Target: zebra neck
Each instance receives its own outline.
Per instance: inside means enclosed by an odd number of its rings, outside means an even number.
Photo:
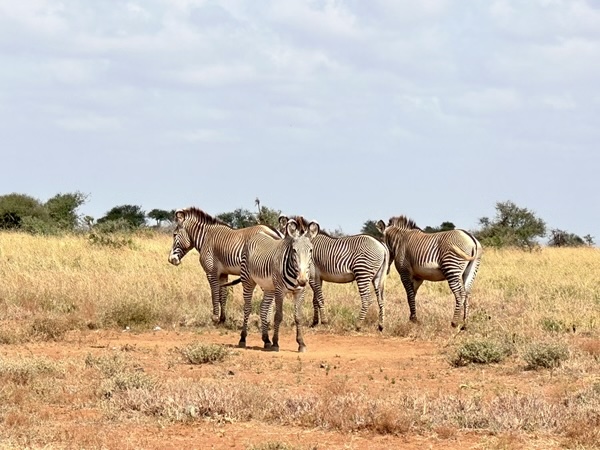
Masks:
[[[282,271],[283,279],[286,289],[293,290],[298,288],[297,277],[298,279],[298,269],[296,264],[294,260],[293,253],[291,245],[287,245],[284,250],[282,261],[283,266]]]

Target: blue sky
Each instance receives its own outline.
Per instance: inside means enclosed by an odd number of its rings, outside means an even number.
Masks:
[[[473,2],[445,0],[250,1],[138,0],[123,1],[45,0],[0,0],[0,195],[12,192],[26,193],[44,201],[57,193],[79,191],[91,195],[80,211],[98,218],[115,205],[134,204],[150,209],[171,209],[195,205],[214,215],[240,207],[253,210],[256,196],[266,206],[317,220],[325,228],[357,233],[365,221],[406,214],[423,227],[450,221],[463,228],[477,228],[479,217],[495,215],[495,202],[509,200],[532,210],[551,227],[600,238],[600,209],[596,198],[600,189],[600,0],[505,0]]]

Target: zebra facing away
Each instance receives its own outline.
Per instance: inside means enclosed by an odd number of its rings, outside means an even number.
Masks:
[[[195,207],[176,210],[175,214],[176,226],[173,235],[173,243],[169,258],[169,262],[174,265],[179,265],[183,257],[194,247],[198,252],[200,263],[206,274],[210,286],[213,310],[212,318],[213,322],[225,322],[226,318],[225,309],[227,297],[227,289],[221,285],[227,283],[229,275],[240,275],[240,269],[243,247],[249,238],[259,233],[263,233],[275,239],[281,239],[281,235],[277,230],[265,225],[258,225],[242,229],[235,229]]]
[[[455,297],[455,308],[451,324],[454,328],[459,325],[461,308],[463,312],[463,321],[462,328],[466,329],[470,291],[479,267],[483,250],[481,245],[471,233],[460,229],[431,233],[425,233],[411,220],[404,216],[390,217],[387,227],[381,219],[377,224],[377,228],[384,234],[384,240],[390,251],[390,255],[393,260],[407,294],[411,321],[417,321],[415,298],[418,290],[424,280],[431,281],[440,281],[447,280],[449,286]]]
[[[364,234],[347,236],[336,238],[320,230],[313,240],[313,267],[311,271],[310,284],[313,294],[313,305],[314,309],[313,326],[319,325],[319,317],[322,324],[326,324],[327,320],[324,308],[324,299],[322,289],[323,281],[338,283],[344,283],[356,281],[361,300],[361,308],[356,328],[360,330],[363,323],[368,309],[372,302],[370,288],[371,284],[379,307],[379,319],[378,328],[382,332],[385,318],[384,286],[389,266],[389,252],[386,246],[373,237]],[[289,219],[285,216],[279,216],[280,231],[283,232]],[[301,217],[291,217],[305,227]]]
[[[260,233],[250,238],[245,245],[242,258],[240,278],[226,285],[233,285],[239,282],[243,283],[244,309],[244,319],[239,343],[239,347],[246,347],[246,342],[248,322],[251,311],[252,296],[257,283],[265,293],[260,305],[261,330],[264,348],[275,351],[279,351],[279,330],[283,315],[283,300],[288,293],[292,293],[294,300],[294,316],[296,328],[296,338],[299,352],[304,352],[306,348],[303,337],[301,317],[305,287],[309,280],[313,246],[311,241],[319,230],[318,222],[310,222],[305,230],[300,230],[296,221],[291,220],[287,223],[285,238],[277,240],[264,234]],[[268,314],[274,300],[275,302],[274,328],[272,344],[269,338]]]

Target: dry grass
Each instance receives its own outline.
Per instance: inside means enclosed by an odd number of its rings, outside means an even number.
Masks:
[[[199,380],[178,377],[158,379],[136,363],[134,352],[89,355],[67,363],[79,382],[65,380],[65,366],[46,359],[0,358],[0,424],[0,438],[6,445],[40,447],[44,414],[36,405],[62,405],[65,401],[100,410],[111,420],[152,420],[162,423],[253,421],[322,429],[392,435],[427,432],[448,440],[466,429],[500,434],[488,448],[508,448],[521,442],[525,434],[545,433],[569,448],[595,448],[600,437],[600,385],[596,376],[600,355],[600,250],[586,249],[546,249],[531,253],[512,250],[487,250],[472,295],[469,332],[457,334],[450,326],[454,300],[446,283],[424,283],[416,300],[420,324],[409,323],[405,294],[394,267],[386,286],[386,336],[435,343],[446,360],[463,351],[462,358],[469,362],[495,363],[491,369],[500,378],[516,373],[533,381],[522,390],[498,384],[485,394],[477,389],[435,393],[414,389],[395,396],[369,390],[327,371],[329,382],[316,390],[290,390],[279,385],[247,384],[230,377],[206,375]],[[93,245],[83,237],[43,237],[3,232],[0,236],[0,345],[15,347],[36,342],[65,340],[71,332],[105,329],[151,330],[156,327],[173,330],[212,328],[210,290],[194,251],[177,268],[166,262],[172,239],[164,235],[134,237],[133,245],[121,248]],[[356,284],[337,285],[325,283],[324,293],[331,323],[321,328],[337,334],[353,334],[360,305]],[[191,344],[178,351],[193,365],[211,366],[226,373],[224,365],[240,356],[220,348]],[[223,331],[238,329],[242,319],[241,289],[234,288],[227,307],[228,321]],[[372,304],[362,333],[377,334],[377,307]],[[312,319],[312,293],[307,293],[304,311],[306,324]],[[479,367],[447,364],[449,371],[484,370]],[[293,327],[291,303],[285,302],[284,322]],[[275,441],[254,448],[297,448]],[[542,380],[551,380],[555,394],[548,396]],[[534,373],[525,370],[532,360],[541,370]],[[257,318],[253,314],[251,331],[258,337]],[[260,294],[257,289],[254,305],[256,314]]]

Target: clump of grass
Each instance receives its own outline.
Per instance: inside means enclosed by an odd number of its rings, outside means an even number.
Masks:
[[[458,367],[467,365],[471,363],[482,364],[499,363],[512,354],[512,348],[506,344],[492,339],[481,338],[469,340],[461,344],[450,357],[450,362],[453,366]]]
[[[303,447],[294,446],[283,442],[276,441],[274,442],[268,442],[255,445],[250,445],[246,450],[310,450]],[[313,449],[317,449],[314,446]]]
[[[158,317],[158,314],[155,307],[147,301],[139,300],[126,300],[112,306],[104,315],[104,321],[108,324],[115,324],[123,329],[127,326],[146,326],[155,323]]]
[[[192,343],[180,349],[180,352],[187,362],[194,365],[220,362],[222,361],[230,354],[227,348],[221,345],[213,344],[204,344],[195,342],[197,343]]]
[[[50,340],[57,341],[63,339],[67,331],[69,331],[73,324],[67,317],[40,317],[33,320],[31,327],[31,334],[39,339],[47,341]]]
[[[63,369],[59,364],[52,360],[45,358],[36,357],[34,358],[23,358],[18,360],[0,359],[0,378],[21,385],[26,385],[36,377],[40,375],[55,375],[63,373]]]
[[[557,319],[550,317],[543,317],[540,321],[540,325],[543,330],[547,332],[554,333],[560,333],[568,331],[568,327],[563,320]]]
[[[111,355],[104,355],[98,357],[88,354],[85,359],[85,363],[87,367],[92,367],[100,371],[106,378],[102,381],[100,389],[101,395],[106,398],[111,398],[117,392],[139,389],[151,391],[158,385],[157,380],[145,373],[141,367],[136,367],[127,359],[121,354],[116,353]]]
[[[553,369],[559,367],[563,361],[567,360],[569,356],[568,348],[564,344],[558,343],[549,343],[539,342],[531,345],[525,352],[523,356],[524,359],[527,364],[526,369],[531,370],[535,370],[543,368]]]

